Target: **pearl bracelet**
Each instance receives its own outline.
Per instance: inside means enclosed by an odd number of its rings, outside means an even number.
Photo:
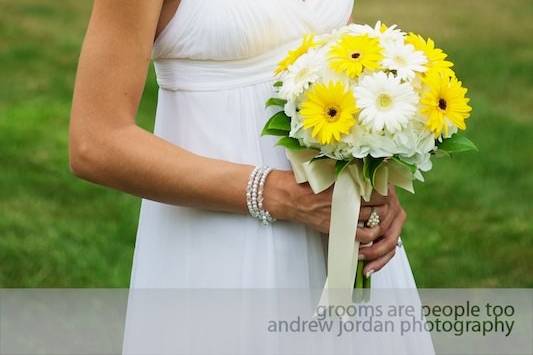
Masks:
[[[252,190],[253,188],[253,184],[256,176],[257,176],[260,169],[259,167],[256,167],[252,172],[250,175],[247,186],[246,191],[246,201],[248,209],[249,212],[251,216],[256,217],[256,210],[254,206],[252,198],[255,194]]]
[[[268,176],[273,169],[268,167],[256,167],[250,175],[246,191],[246,201],[249,212],[251,216],[260,220],[263,224],[267,225],[273,223],[275,220],[268,211],[263,208],[264,197],[263,196],[265,183]]]

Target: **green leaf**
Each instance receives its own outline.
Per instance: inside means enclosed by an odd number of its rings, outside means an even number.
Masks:
[[[436,157],[436,158],[451,157],[451,155],[447,152],[443,150],[437,149],[433,151],[432,150],[431,155],[432,155]]]
[[[364,177],[370,180],[372,184],[373,185],[374,185],[375,173],[384,160],[384,158],[376,158],[369,156],[368,156],[362,161],[364,162],[363,167],[363,173]]]
[[[281,81],[277,81],[272,85],[275,87],[281,87],[283,84],[283,82]]]
[[[272,97],[267,100],[265,104],[265,107],[276,106],[282,107],[283,108],[287,102],[287,100]]]
[[[303,146],[302,146],[298,140],[294,138],[288,137],[283,137],[278,140],[277,145],[285,147],[286,149],[293,150],[302,150],[307,148]]]
[[[351,160],[338,160],[336,163],[335,167],[336,173],[337,176],[341,174],[344,169],[353,161]]]
[[[438,149],[450,154],[471,151],[479,151],[476,145],[470,140],[461,134],[454,134],[452,137],[445,139],[438,145]]]
[[[288,136],[288,132],[290,132],[291,124],[290,117],[286,115],[283,111],[280,111],[275,114],[268,120],[263,129],[261,135],[279,135]],[[282,132],[285,132],[285,134],[278,134]]]
[[[414,174],[417,170],[417,166],[408,162],[407,162],[400,157],[398,156],[394,156],[390,159],[401,165],[409,169],[412,174]]]
[[[270,129],[268,129],[265,127],[262,132],[261,135],[264,136],[276,136],[287,137],[289,136],[289,132],[284,130]]]

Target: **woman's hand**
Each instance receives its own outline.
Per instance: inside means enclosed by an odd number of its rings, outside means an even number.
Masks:
[[[380,217],[380,224],[373,228],[363,228],[363,230],[370,230],[369,234],[379,237],[373,238],[365,239],[363,234],[357,233],[357,239],[363,243],[373,243],[369,246],[362,245],[360,249],[360,258],[367,261],[363,272],[367,277],[384,267],[392,258],[395,255],[398,242],[402,229],[407,217],[405,210],[401,206],[394,187],[389,187],[389,192],[384,205],[377,207],[377,211]],[[360,215],[360,220],[368,219],[372,209],[364,206]]]
[[[319,194],[314,194],[309,185],[296,183],[292,172],[282,171],[275,171],[268,177],[265,187],[265,208],[270,211],[274,218],[292,221],[305,224],[322,233],[329,233],[333,187]],[[360,212],[359,219],[360,224],[366,224],[374,208],[380,217],[380,224],[374,228],[358,227],[356,237],[361,243],[360,258],[367,261],[364,273],[368,275],[379,270],[394,256],[398,240],[404,223],[406,219],[406,213],[401,207],[394,188],[390,187],[388,196],[382,196],[374,192],[369,202],[363,201]],[[364,244],[373,243],[369,246]]]

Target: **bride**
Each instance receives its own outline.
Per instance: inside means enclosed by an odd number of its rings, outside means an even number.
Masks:
[[[70,164],[74,173],[84,179],[142,197],[142,202],[131,279],[131,288],[322,288],[326,277],[325,233],[329,230],[332,190],[315,195],[307,184],[297,185],[283,150],[270,138],[260,138],[260,132],[268,115],[263,104],[271,94],[273,69],[288,50],[298,45],[302,35],[309,32],[325,33],[348,22],[352,12],[353,0],[154,0],[148,1],[96,0],[80,57],[74,95],[70,131]],[[364,274],[372,277],[372,288],[415,288],[412,272],[399,238],[406,216],[392,187],[388,197],[376,195],[361,207],[357,237],[364,246],[359,255],[367,261]],[[154,135],[134,123],[151,59],[155,64],[159,93]],[[264,198],[262,213],[271,216],[266,225],[250,215],[248,204],[253,181]],[[366,222],[376,212],[381,223],[371,229]]]
[[[302,34],[328,32],[347,23],[352,13],[353,0],[161,0],[141,1],[119,0],[96,0],[80,57],[74,93],[70,131],[70,162],[73,172],[81,178],[142,197],[142,201],[131,278],[131,289],[244,289],[323,288],[326,276],[326,242],[331,210],[332,189],[315,195],[307,184],[297,184],[284,153],[271,137],[261,138],[260,132],[268,116],[263,102],[272,95],[273,71],[288,50],[298,46]],[[366,261],[364,277],[372,276],[372,288],[415,289],[415,281],[399,238],[406,216],[392,187],[387,197],[375,194],[361,209],[357,237],[363,246],[359,255]],[[147,132],[136,125],[135,118],[151,60],[155,66],[159,91],[154,133]],[[427,338],[408,343],[400,339],[406,353],[433,353]],[[260,196],[264,199],[261,205],[252,203]],[[401,348],[388,342],[398,354]]]

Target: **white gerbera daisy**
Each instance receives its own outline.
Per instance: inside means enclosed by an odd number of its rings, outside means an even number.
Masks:
[[[403,43],[406,33],[397,28],[396,24],[388,27],[380,21],[378,21],[375,26],[373,30],[376,35],[380,40],[381,46],[386,47]]]
[[[413,118],[417,111],[418,96],[409,83],[403,83],[400,79],[392,74],[386,74],[381,72],[362,77],[359,84],[354,90],[358,106],[361,110],[359,117],[361,123],[373,131],[380,131],[384,130],[390,133],[394,133],[400,130],[407,125],[410,119]]]
[[[382,46],[385,47],[390,45],[403,43],[406,33],[397,28],[396,24],[388,27],[379,20],[374,27],[368,25],[352,24],[344,27],[343,33],[351,33],[355,35],[363,35],[365,34],[371,37],[379,39]]]
[[[428,61],[427,57],[421,51],[417,51],[412,45],[408,44],[406,45],[401,43],[399,44],[393,44],[385,47],[384,54],[384,58],[382,64],[385,68],[396,72],[398,77],[403,80],[413,80],[417,72],[422,73],[427,70],[426,65]]]
[[[317,56],[315,51],[311,51],[301,57],[292,65],[288,69],[280,78],[283,83],[280,89],[279,93],[282,98],[289,100],[294,100],[306,90],[308,89],[310,84],[315,82],[319,79],[321,67],[320,62],[320,58]]]
[[[341,34],[349,33],[355,35],[361,35],[366,34],[372,37],[378,37],[377,34],[371,26],[364,24],[366,25],[356,24],[353,23],[346,26],[342,27],[340,31],[337,31]]]

